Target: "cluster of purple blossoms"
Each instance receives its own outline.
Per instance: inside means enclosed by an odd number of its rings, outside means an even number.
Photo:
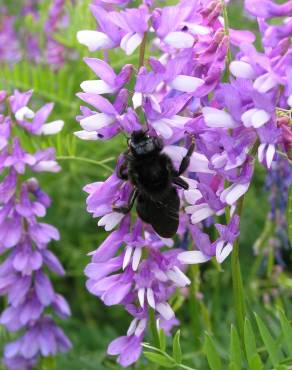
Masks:
[[[21,55],[19,48],[19,41],[16,34],[14,27],[15,21],[15,17],[8,14],[7,10],[3,5],[0,8],[0,61],[6,61],[10,63],[16,62],[20,59]]]
[[[59,239],[59,231],[51,225],[38,221],[46,215],[46,210],[50,205],[51,201],[48,195],[41,189],[37,180],[29,174],[46,171],[55,173],[61,169],[55,159],[54,149],[50,148],[43,150],[39,150],[33,154],[28,153],[22,146],[19,137],[14,133],[21,128],[31,135],[49,135],[57,133],[62,129],[64,122],[59,120],[46,123],[47,119],[53,108],[53,104],[46,104],[35,112],[28,105],[33,91],[22,93],[16,90],[12,96],[7,96],[4,91],[0,91],[0,172],[2,176],[0,184],[0,253],[3,257],[0,266],[0,295],[7,297],[7,307],[0,316],[0,322],[11,333],[19,331],[20,335],[17,339],[7,344],[4,349],[4,363],[10,370],[24,370],[33,368],[37,363],[40,356],[51,356],[60,351],[66,351],[70,349],[71,343],[62,330],[55,323],[52,314],[53,310],[61,319],[70,316],[70,309],[64,297],[55,292],[47,274],[47,269],[63,277],[65,272],[57,257],[47,248],[50,241]]]
[[[88,212],[99,218],[98,225],[112,232],[97,250],[91,253],[92,259],[85,272],[89,279],[87,285],[90,292],[99,297],[107,305],[123,304],[133,319],[126,336],[116,339],[109,345],[108,354],[119,356],[117,361],[125,367],[136,361],[141,352],[141,345],[149,317],[149,308],[154,310],[160,327],[168,331],[177,321],[168,300],[175,288],[187,286],[190,282],[184,271],[184,265],[205,262],[215,257],[220,264],[231,252],[239,233],[240,216],[237,208],[238,202],[248,190],[253,176],[255,155],[268,170],[277,159],[277,146],[284,149],[287,136],[282,128],[284,123],[290,131],[288,114],[291,109],[291,33],[287,31],[290,20],[284,21],[282,26],[269,26],[265,19],[276,16],[291,16],[291,1],[280,6],[268,0],[254,6],[258,1],[246,1],[246,10],[259,17],[260,29],[264,34],[264,53],[258,52],[254,46],[255,36],[249,31],[228,29],[224,9],[224,2],[217,0],[182,0],[176,5],[158,8],[154,1],[143,1],[139,7],[127,7],[129,1],[119,0],[107,1],[97,0],[89,7],[97,22],[97,30],[82,30],[77,33],[77,39],[91,51],[104,50],[105,59],[85,58],[85,62],[98,78],[82,82],[78,97],[90,106],[82,106],[78,117],[82,130],[75,133],[82,140],[108,140],[122,132],[128,135],[145,127],[151,136],[159,136],[164,142],[163,152],[170,157],[175,168],[179,168],[182,158],[186,155],[190,135],[195,139],[195,150],[183,178],[190,185],[188,190],[177,189],[181,199],[180,224],[175,242],[158,236],[151,226],[134,217],[117,212],[115,208],[127,203],[133,188],[132,184],[119,178],[118,171],[123,160],[123,154],[119,159],[116,170],[107,180],[86,186]],[[117,72],[111,66],[108,57],[116,53],[107,51],[118,48],[129,56],[139,49],[139,66],[126,64]],[[217,240],[211,240],[206,225],[215,225]],[[183,251],[186,234],[192,250]],[[227,224],[216,223],[220,218],[226,213]],[[279,123],[279,110],[286,120]],[[231,72],[227,82],[221,82]],[[154,56],[148,56],[148,51],[152,51]],[[234,54],[231,62],[231,50]]]
[[[54,0],[51,5],[48,16],[44,26],[44,30],[47,37],[46,48],[46,55],[45,57],[48,64],[54,66],[54,68],[59,69],[64,65],[65,61],[66,51],[67,53],[66,47],[59,42],[54,38],[54,33],[60,26],[64,28],[68,22],[68,17],[64,8],[65,4],[65,0]]]
[[[3,6],[3,14],[0,19],[0,38],[3,42],[0,43],[0,60],[10,63],[18,61],[25,55],[26,58],[36,63],[46,63],[54,69],[58,69],[63,66],[66,58],[67,50],[65,46],[60,43],[54,38],[54,34],[58,29],[66,27],[68,23],[68,16],[65,11],[65,0],[53,0],[48,12],[48,16],[43,26],[44,38],[45,45],[41,47],[41,41],[39,35],[22,25],[17,31],[15,25],[16,17],[9,15],[7,9]],[[30,17],[35,22],[39,22],[40,18],[38,7],[38,1],[28,1],[22,8],[20,13],[22,17]]]
[[[287,160],[283,158],[279,158],[277,162],[273,164],[272,169],[266,176],[265,190],[269,192],[269,197],[270,209],[268,219],[272,226],[272,232],[268,242],[270,247],[273,248],[276,262],[280,266],[285,268],[290,262],[291,258],[288,257],[286,261],[285,255],[288,255],[291,247],[287,231],[287,217],[288,193],[292,183],[292,170],[291,166]]]

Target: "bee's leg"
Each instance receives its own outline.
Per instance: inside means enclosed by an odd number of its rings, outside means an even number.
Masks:
[[[192,137],[192,142],[186,154],[183,158],[178,171],[177,176],[179,176],[183,174],[187,169],[190,163],[190,159],[195,147],[195,144],[194,137]]]
[[[117,170],[117,174],[118,178],[122,179],[120,180],[126,180],[124,181],[128,180],[127,166],[127,162],[124,162]]]
[[[188,190],[189,189],[189,185],[188,184],[185,180],[180,177],[174,177],[172,181],[173,181],[173,183],[186,190]]]
[[[138,194],[138,191],[135,187],[130,195],[128,203],[124,205],[120,206],[113,206],[112,209],[114,211],[120,213],[126,214],[130,212],[133,206],[135,201]]]
[[[125,158],[123,163],[121,164],[117,170],[117,175],[120,179],[124,180],[128,180],[128,175],[127,171],[128,167],[128,162],[126,158]]]

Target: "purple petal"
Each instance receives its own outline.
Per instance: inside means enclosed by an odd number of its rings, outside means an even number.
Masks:
[[[131,339],[127,336],[122,336],[117,338],[110,343],[108,347],[107,352],[110,355],[117,355],[124,351],[125,348],[127,347],[130,340]]]
[[[116,75],[113,69],[104,61],[100,59],[94,58],[84,58],[85,63],[93,70],[95,74],[108,84],[111,86],[115,86],[115,81]]]
[[[93,106],[100,111],[106,114],[111,115],[116,115],[117,113],[112,104],[106,99],[98,95],[91,93],[78,93],[77,96],[84,101],[89,104]]]
[[[35,281],[35,290],[38,297],[40,301],[44,306],[48,306],[53,301],[54,297],[54,291],[51,283],[49,279],[46,275],[41,272],[37,272],[36,274]]]

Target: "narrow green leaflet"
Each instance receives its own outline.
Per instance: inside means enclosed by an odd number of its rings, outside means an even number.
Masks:
[[[205,337],[204,350],[205,354],[206,354],[209,365],[211,370],[221,370],[222,368],[221,360],[219,355],[217,351],[213,342],[212,338],[206,333]]]
[[[178,330],[175,335],[173,341],[173,357],[175,361],[179,364],[180,364],[182,359],[182,355],[180,343],[180,330]]]
[[[160,329],[158,335],[159,333],[159,337],[160,349],[163,351],[165,351],[166,347],[166,337],[164,332],[163,329]]]
[[[69,108],[75,112],[78,107],[78,102],[73,100],[75,85],[77,76],[71,76],[70,78],[71,84],[68,83],[68,69],[65,67],[58,72],[54,72],[47,66],[42,65],[40,66],[34,66],[24,60],[16,63],[12,67],[4,64],[0,69],[0,81],[7,91],[11,88],[18,88],[22,90],[26,90],[33,89],[35,94],[40,96],[47,101],[55,102],[63,107]],[[71,85],[71,90],[68,89]]]
[[[244,326],[244,340],[246,356],[248,363],[249,369],[252,370],[259,370],[263,369],[263,366],[260,357],[257,352],[257,350],[255,338],[252,327],[249,320],[246,318]]]
[[[229,368],[232,369],[236,369],[240,370],[242,366],[241,350],[240,341],[237,330],[236,329],[234,325],[232,325],[231,328],[230,350],[230,364]]]
[[[255,315],[255,316],[260,333],[269,355],[269,357],[274,367],[276,367],[280,362],[282,358],[282,354],[279,348],[267,327],[261,318],[256,314]]]
[[[252,370],[261,370],[263,369],[263,365],[260,358],[258,354],[254,354],[251,358],[248,358],[248,359],[249,368]]]
[[[164,367],[168,368],[172,368],[177,365],[176,364],[174,361],[166,357],[161,354],[150,352],[146,352],[148,351],[144,352],[144,356],[150,361]]]
[[[282,310],[279,310],[279,317],[280,319],[282,332],[284,335],[285,342],[284,342],[287,353],[291,358],[292,356],[292,329],[290,324],[287,318]]]

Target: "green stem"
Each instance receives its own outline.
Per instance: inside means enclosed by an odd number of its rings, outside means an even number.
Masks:
[[[221,0],[222,7],[222,11],[224,20],[224,27],[225,35],[229,37],[230,34],[229,29],[229,22],[227,8],[224,0]],[[227,55],[227,67],[228,67],[232,60],[232,56],[230,46],[230,41],[229,43]]]
[[[182,364],[179,364],[179,367],[183,369],[190,370],[197,370],[195,369]]]
[[[250,286],[253,282],[255,277],[260,267],[262,261],[264,257],[264,250],[269,238],[273,235],[275,226],[267,216],[267,218],[264,229],[262,233],[258,239],[256,241],[254,245],[254,249],[257,254],[255,261],[250,271],[248,279],[249,284]]]
[[[190,267],[191,275],[191,284],[189,290],[189,312],[192,329],[194,338],[195,345],[198,346],[200,345],[200,337],[201,329],[200,316],[199,312],[200,310],[199,303],[196,296],[198,292],[199,288],[199,265],[193,265]]]
[[[240,265],[239,258],[239,236],[234,244],[233,249],[231,260],[232,278],[233,288],[233,292],[235,309],[237,324],[243,346],[244,334],[244,325],[246,310],[243,291],[244,291]],[[238,201],[236,210],[236,214],[240,217],[242,213],[245,196],[244,194]],[[254,157],[257,151],[259,144],[258,140],[257,140],[251,150],[250,155]]]
[[[157,329],[155,317],[155,313],[154,309],[150,308],[149,309],[149,324],[151,333],[153,338],[154,346],[158,348],[158,349],[160,348],[160,344],[159,337]]]
[[[254,263],[251,269],[251,271],[248,280],[250,285],[252,284],[257,273],[261,265],[262,261],[264,257],[264,252],[265,251],[261,250],[258,255],[257,255]]]
[[[236,317],[238,328],[242,342],[244,337],[244,331],[245,309],[245,304],[243,294],[243,285],[240,266],[239,259],[239,237],[234,244],[233,249],[231,260],[232,272],[233,292]],[[240,217],[244,198],[242,197],[239,202],[240,202],[238,209],[238,214]]]
[[[144,64],[145,54],[147,39],[147,32],[145,32],[143,38],[140,48],[139,59],[139,63],[138,68],[140,69]]]
[[[106,159],[102,161],[98,161],[91,159],[83,157],[73,156],[57,156],[56,159],[57,161],[68,160],[74,160],[92,164],[99,166],[109,171],[113,171],[113,169],[105,164],[106,163],[111,161],[115,159],[112,157]]]

